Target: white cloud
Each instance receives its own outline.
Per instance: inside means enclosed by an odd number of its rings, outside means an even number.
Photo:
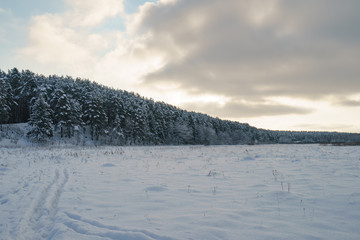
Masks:
[[[88,26],[90,27],[99,24],[109,17],[113,17],[119,14],[123,13],[124,9],[123,0],[104,0],[100,1],[96,0],[66,0],[66,2],[73,8],[66,14],[66,18],[70,20],[73,26]]]
[[[142,76],[160,68],[163,63],[163,57],[159,55],[157,50],[153,51],[145,45],[148,35],[131,36],[119,30],[109,31],[101,31],[97,32],[98,25],[117,15],[124,16],[123,7],[123,1],[109,0],[100,2],[92,0],[78,0],[74,1],[67,1],[70,8],[67,12],[59,14],[46,14],[33,17],[29,32],[29,41],[27,46],[17,51],[19,57],[25,64],[26,68],[47,74],[65,74],[87,78],[91,79],[110,86],[121,88],[133,91],[139,90],[138,86],[141,80]]]
[[[96,44],[94,39],[101,37],[89,34],[84,35],[71,28],[66,27],[66,20],[61,16],[48,14],[34,17],[32,26],[30,27],[29,38],[30,43],[28,47],[22,49],[18,52],[22,58],[32,58],[37,62],[44,65],[55,65],[59,69],[63,69],[67,72],[73,72],[78,73],[85,70],[90,65],[96,62],[96,58],[92,53],[92,49],[100,48],[104,48],[103,44],[98,40]]]

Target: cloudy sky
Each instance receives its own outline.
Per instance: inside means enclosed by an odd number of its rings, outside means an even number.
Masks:
[[[29,69],[37,73],[65,75],[86,78],[111,87],[137,92],[144,96],[167,102],[185,109],[206,113],[215,117],[249,123],[253,126],[270,129],[305,130],[327,130],[360,132],[360,0],[155,0],[151,1],[139,0],[34,0],[30,1],[12,0],[1,0],[0,5],[0,68],[6,71],[11,68]]]

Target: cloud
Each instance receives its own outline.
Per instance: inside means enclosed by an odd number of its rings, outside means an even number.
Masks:
[[[360,107],[360,101],[350,100],[344,100],[346,101],[342,101],[341,104],[345,106],[356,107]]]
[[[83,34],[78,32],[74,29],[66,26],[65,19],[61,16],[57,15],[47,14],[34,17],[32,21],[32,25],[29,32],[29,37],[30,45],[18,51],[21,57],[26,58],[32,58],[37,62],[41,64],[52,65],[58,65],[58,68],[66,70],[66,72],[74,70],[73,68],[77,68],[79,70],[91,64],[95,63],[96,60],[92,53],[92,49],[103,49],[107,43],[102,42],[101,36],[93,34]]]
[[[25,63],[25,67],[40,72],[47,74],[64,74],[91,79],[107,85],[135,91],[137,83],[142,76],[161,64],[161,60],[154,51],[146,49],[146,47],[143,43],[146,36],[133,36],[129,38],[126,33],[120,30],[105,30],[100,26],[110,19],[117,17],[121,17],[126,18],[124,11],[123,1],[113,0],[102,1],[100,5],[98,1],[90,0],[77,0],[73,1],[67,0],[69,9],[66,12],[57,14],[44,14],[33,17],[29,30],[29,38],[27,46],[17,50],[17,56]]]
[[[348,96],[350,97],[345,97],[337,98],[334,100],[332,101],[336,104],[335,105],[347,107],[360,107],[360,96]]]
[[[331,95],[333,103],[348,96],[360,94],[360,63],[358,59],[360,52],[360,27],[358,29],[360,2],[356,0],[337,1],[333,0],[303,1],[292,0],[244,1],[228,0],[224,1],[208,0],[187,1],[183,0],[159,0],[155,2],[148,2],[139,7],[137,12],[130,15],[124,13],[124,1],[108,0],[99,3],[94,0],[66,0],[69,10],[63,13],[34,16],[30,27],[28,45],[18,51],[18,55],[35,71],[43,72],[39,66],[49,72],[90,78],[103,84],[136,92],[186,108],[225,118],[237,118],[288,115],[311,115],[320,108],[306,104],[271,100],[277,97],[302,100],[313,103],[328,100]],[[112,19],[118,20],[119,15],[125,22],[126,30],[122,29],[102,31],[102,24]],[[216,96],[226,100],[219,102],[205,100],[206,96]],[[356,102],[342,102],[348,106],[356,106]]]
[[[109,17],[113,17],[124,12],[124,7],[123,0],[104,0],[100,2],[96,0],[65,0],[72,9],[66,14],[68,19],[71,19],[71,24],[75,26],[93,26],[99,24]]]
[[[360,85],[360,62],[356,60],[360,54],[360,31],[357,25],[360,20],[359,12],[360,1],[286,1],[276,0],[264,2],[260,1],[217,1],[213,0],[179,1],[168,4],[155,3],[144,6],[136,17],[137,21],[137,30],[149,33],[146,47],[163,51],[166,61],[162,68],[144,77],[144,83],[153,86],[170,83],[191,94],[214,94],[245,99],[255,104],[269,98],[277,96],[317,100],[333,95],[345,95],[359,93]],[[258,108],[260,114],[263,109],[260,104],[257,108],[248,108],[249,115]],[[277,114],[276,107],[273,114]]]
[[[194,111],[201,112],[205,112],[208,114],[221,118],[233,119],[240,118],[249,118],[263,116],[273,116],[295,114],[308,114],[313,111],[310,109],[285,105],[270,103],[260,103],[254,104],[234,102],[232,101],[223,105],[214,102],[200,103],[186,103],[183,105],[186,109],[190,109]]]
[[[297,129],[301,131],[303,129],[307,129],[307,131],[323,131],[332,132],[336,131],[345,132],[354,132],[354,126],[350,124],[335,124],[337,123],[331,124],[325,124],[322,123],[318,124],[299,124],[292,126],[292,129]],[[334,129],[338,129],[339,130],[334,130]]]

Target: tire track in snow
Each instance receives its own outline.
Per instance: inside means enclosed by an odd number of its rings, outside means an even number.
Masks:
[[[46,239],[53,225],[54,219],[59,201],[62,194],[63,189],[69,178],[69,175],[67,169],[65,169],[61,172],[56,168],[54,176],[51,182],[46,185],[39,194],[38,197],[33,200],[29,208],[24,216],[20,221],[18,229],[18,234],[17,239]]]

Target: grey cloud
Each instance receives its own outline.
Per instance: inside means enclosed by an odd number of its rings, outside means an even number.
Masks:
[[[307,129],[307,131],[329,131],[331,132],[335,130],[333,129],[339,129],[336,131],[345,132],[353,132],[354,126],[347,124],[326,124],[328,125],[320,124],[298,124],[293,126],[292,125],[292,129],[298,129],[302,130],[303,129]]]
[[[222,106],[218,104],[214,103],[196,104],[192,103],[188,103],[182,106],[188,109],[194,111],[201,112],[205,112],[213,116],[224,118],[245,118],[249,117],[270,116],[278,115],[301,114],[308,114],[312,112],[312,109],[309,109],[277,104],[263,104],[259,103],[255,104],[248,104],[232,102]]]
[[[351,107],[360,107],[360,100],[343,99],[342,99],[338,99],[335,103],[337,105]]]
[[[292,0],[274,1],[274,11],[269,13],[262,24],[258,25],[249,19],[249,12],[252,8],[249,1],[224,1],[208,0],[179,1],[175,4],[163,5],[155,5],[144,14],[141,25],[143,29],[151,32],[153,37],[148,40],[148,48],[161,50],[166,49],[166,63],[163,68],[146,76],[144,83],[150,85],[165,82],[177,83],[181,88],[194,94],[201,93],[211,93],[254,101],[276,96],[286,96],[310,99],[319,99],[329,95],[343,96],[360,92],[360,60],[360,29],[357,25],[360,21],[360,1],[354,0],[339,1],[331,0],[313,1],[309,0],[299,1]],[[197,13],[203,23],[194,27],[191,24]],[[269,115],[278,113],[275,107],[272,112],[268,111]],[[245,110],[251,115],[253,110],[249,108]]]
[[[347,106],[356,107],[360,107],[360,101],[348,100],[342,102],[341,101],[342,105]]]

